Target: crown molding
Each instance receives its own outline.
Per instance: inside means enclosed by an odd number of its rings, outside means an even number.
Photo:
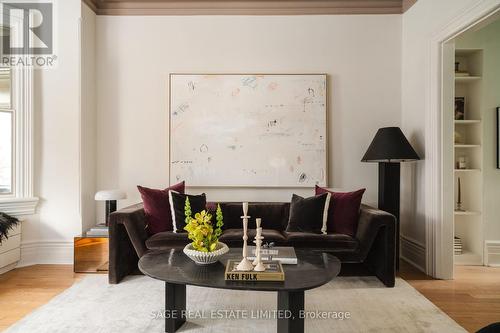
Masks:
[[[98,15],[317,15],[346,14],[402,14],[404,0],[148,0],[144,1],[138,0],[82,0]]]
[[[98,12],[98,7],[97,0],[82,0],[82,2],[86,4],[90,9],[96,13]]]
[[[417,1],[418,0],[403,0],[402,3],[402,11],[403,13],[410,9]]]

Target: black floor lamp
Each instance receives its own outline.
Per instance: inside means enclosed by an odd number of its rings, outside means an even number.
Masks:
[[[388,127],[379,129],[365,154],[362,159],[362,162],[379,162],[379,180],[378,203],[379,208],[392,214],[396,217],[396,268],[399,269],[400,225],[399,221],[400,213],[400,163],[419,160],[420,158],[406,138],[399,127]]]

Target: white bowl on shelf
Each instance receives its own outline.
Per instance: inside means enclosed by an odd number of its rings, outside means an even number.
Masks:
[[[220,257],[221,257],[229,251],[228,247],[225,243],[219,242],[218,243],[215,251],[211,252],[206,252],[198,251],[193,248],[192,243],[187,244],[184,248],[183,251],[187,256],[197,264],[202,265],[206,265],[214,263],[218,261]]]

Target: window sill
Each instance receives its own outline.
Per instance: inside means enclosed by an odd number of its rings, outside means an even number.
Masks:
[[[18,217],[18,216],[31,215],[35,214],[37,205],[39,200],[37,197],[31,197],[29,198],[0,198],[0,211],[10,215]]]

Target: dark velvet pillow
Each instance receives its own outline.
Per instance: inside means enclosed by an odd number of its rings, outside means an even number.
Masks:
[[[331,203],[329,209],[327,225],[327,231],[331,233],[336,233],[345,234],[353,237],[355,236],[358,224],[360,207],[362,199],[365,189],[361,189],[357,191],[344,193],[338,192],[333,192],[321,187],[316,186],[315,191],[316,194],[331,193]]]
[[[173,231],[176,233],[185,232],[184,227],[186,226],[185,217],[185,206],[186,198],[189,198],[192,216],[206,209],[206,197],[205,193],[198,195],[190,195],[174,192],[176,191],[170,191],[169,194],[170,204],[172,213],[173,227]]]
[[[185,182],[183,182],[173,185],[163,190],[159,189],[153,189],[141,186],[137,186],[143,201],[148,232],[152,235],[160,232],[173,230],[172,217],[170,207],[168,193],[170,189],[180,193],[185,193]]]
[[[327,193],[316,196],[307,198],[301,197],[295,194],[293,194],[291,202],[288,225],[286,231],[289,232],[304,232],[321,233],[325,230],[328,210],[330,195]]]

